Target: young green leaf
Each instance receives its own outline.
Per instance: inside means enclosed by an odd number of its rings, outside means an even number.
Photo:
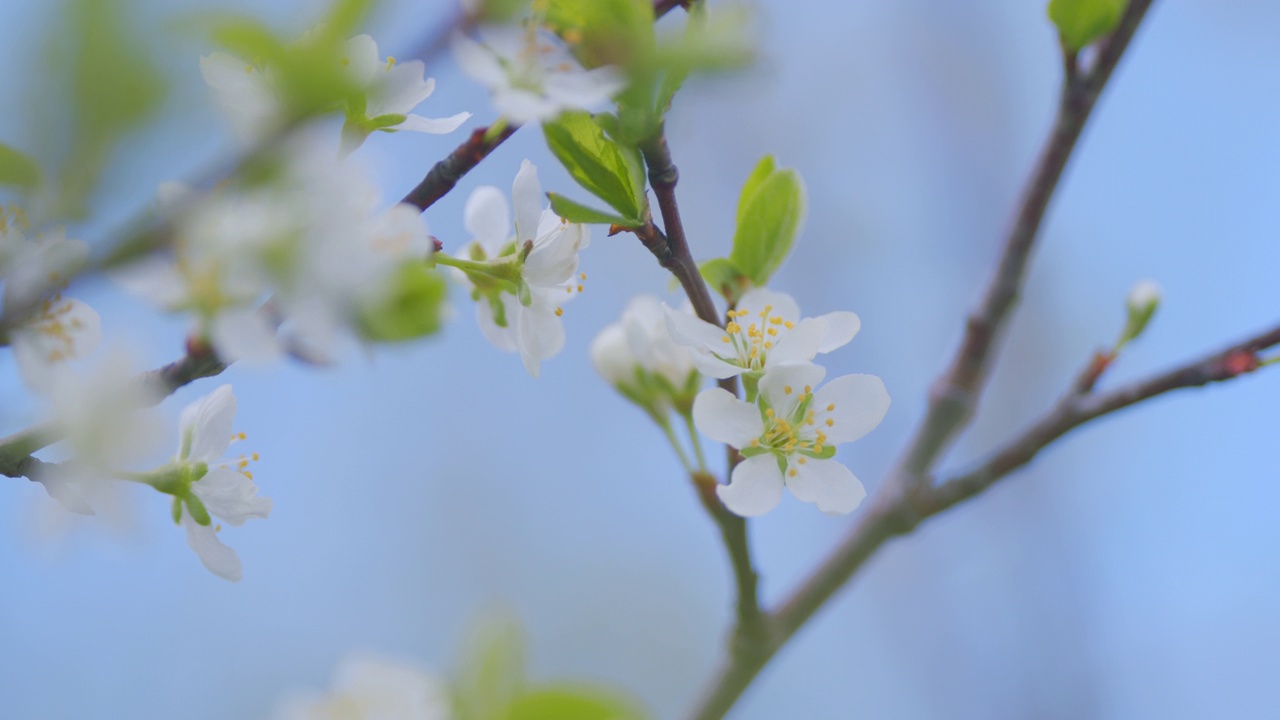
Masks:
[[[1050,0],[1048,7],[1048,15],[1057,28],[1067,48],[1076,51],[1092,43],[1113,30],[1127,8],[1127,0]]]
[[[700,272],[711,289],[721,294],[731,303],[735,303],[745,291],[753,286],[751,279],[743,273],[733,261],[728,258],[716,258],[704,262],[699,267]]]
[[[599,224],[616,225],[627,227],[630,221],[617,215],[591,208],[576,202],[556,193],[547,193],[552,209],[556,214],[572,223]]]
[[[0,185],[13,186],[23,190],[31,189],[39,183],[40,175],[39,166],[32,158],[7,145],[0,143]]]
[[[806,207],[805,189],[799,175],[794,169],[777,170],[771,157],[765,157],[757,166],[744,186],[738,211],[738,223],[735,231],[733,247],[729,257],[736,267],[757,286],[764,286],[788,255],[800,230]]]
[[[506,720],[515,699],[525,693],[525,647],[523,634],[516,620],[506,617],[491,617],[480,622],[471,632],[454,688],[457,694],[459,715],[466,720]]]
[[[632,228],[643,224],[647,202],[643,167],[639,151],[634,147],[626,147],[608,137],[601,127],[586,112],[566,112],[554,121],[543,123],[544,136],[550,149],[578,184],[616,210],[626,222],[622,224]]]
[[[513,705],[506,720],[643,720],[646,716],[632,701],[600,688],[584,686],[571,686],[549,687],[531,692],[517,699]]]
[[[387,286],[376,300],[361,308],[358,320],[362,334],[369,340],[384,342],[396,342],[414,339],[438,332],[442,324],[442,312],[447,294],[447,284],[440,272],[429,268],[422,262],[410,261],[401,265],[387,281]]]

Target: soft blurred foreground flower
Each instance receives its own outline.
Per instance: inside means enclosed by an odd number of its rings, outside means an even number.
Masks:
[[[502,192],[493,186],[478,187],[466,202],[465,225],[474,240],[462,253],[465,259],[437,257],[437,262],[455,267],[472,287],[472,296],[477,302],[477,320],[486,337],[501,350],[518,352],[530,375],[538,377],[541,361],[556,355],[564,346],[561,305],[582,291],[585,274],[578,273],[579,251],[589,246],[589,229],[584,225],[565,221],[548,208],[541,207],[543,198],[535,166],[525,159],[513,183],[514,234],[512,238],[512,213]]]
[[[272,508],[272,500],[259,496],[247,464],[258,455],[241,455],[227,464],[223,459],[233,440],[244,440],[244,433],[233,434],[232,429],[237,403],[230,385],[224,385],[184,408],[180,418],[180,441],[177,456],[169,463],[144,479],[158,490],[173,496],[173,519],[185,527],[189,546],[195,551],[206,568],[225,579],[238,582],[242,576],[241,562],[235,551],[223,544],[217,536],[221,526],[214,523],[214,517],[237,527],[252,518],[267,518]]]
[[[592,342],[589,351],[593,366],[600,375],[626,397],[652,413],[664,415],[668,406],[684,404],[684,412],[688,412],[688,405],[699,384],[691,350],[674,342],[669,334],[663,305],[658,298],[648,295],[634,297],[627,305],[619,321],[605,327]]]
[[[334,673],[332,689],[328,693],[310,692],[294,692],[278,702],[271,720],[449,720],[452,716],[448,690],[438,679],[411,662],[382,657],[359,651],[350,655],[339,664]]]
[[[339,162],[314,135],[302,134],[281,148],[276,175],[267,181],[227,187],[191,201],[175,220],[173,259],[148,259],[117,274],[127,287],[172,311],[190,312],[197,318],[198,330],[225,359],[263,362],[277,359],[290,347],[305,347],[309,356],[328,359],[346,338],[361,336],[370,307],[382,305],[403,264],[424,266],[432,247],[424,220],[415,208],[399,204],[380,211],[375,190],[358,162]],[[258,307],[271,296],[270,313]]]
[[[825,368],[809,363],[773,366],[760,380],[758,404],[746,403],[721,388],[706,389],[696,397],[692,413],[699,431],[738,450],[746,458],[733,469],[730,484],[717,487],[717,493],[730,510],[745,517],[765,514],[779,503],[784,485],[801,501],[816,504],[824,513],[845,514],[855,509],[866,495],[864,487],[847,467],[833,459],[837,445],[858,439],[879,425],[891,401],[880,379],[870,375],[845,375],[814,390],[825,375]]]
[[[626,86],[625,78],[617,68],[607,66],[585,70],[556,37],[532,24],[524,28],[516,26],[487,26],[479,35],[479,42],[459,32],[453,39],[454,56],[463,72],[490,90],[495,108],[505,119],[517,124],[553,119],[564,110],[577,109],[590,110],[605,103]]]
[[[828,353],[850,342],[860,328],[859,316],[847,311],[834,312],[815,318],[801,318],[798,306],[790,295],[758,287],[744,293],[735,310],[731,310],[725,329],[691,315],[667,310],[668,327],[674,340],[693,349],[693,361],[701,372],[713,378],[721,379],[743,374],[757,378],[774,365],[808,362],[820,353]]]
[[[343,151],[355,150],[371,132],[409,131],[436,134],[452,132],[471,116],[465,112],[438,119],[424,117],[410,112],[431,95],[436,87],[434,79],[424,78],[425,66],[420,60],[398,63],[392,58],[381,59],[375,41],[368,35],[358,35],[341,44],[339,60],[352,86],[360,90],[347,99],[344,110],[346,117],[342,138]],[[200,59],[200,70],[205,83],[212,89],[215,100],[239,142],[249,146],[271,137],[288,119],[289,109],[279,88],[274,70],[223,52],[215,52]]]

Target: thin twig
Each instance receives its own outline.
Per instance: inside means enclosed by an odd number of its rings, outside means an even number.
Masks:
[[[1114,32],[1100,43],[1094,64],[1083,76],[1075,63],[1068,63],[1056,122],[1025,190],[994,276],[979,306],[970,317],[960,346],[944,374],[933,385],[926,414],[896,467],[877,492],[857,524],[827,558],[776,611],[765,616],[765,628],[754,651],[731,653],[691,717],[697,720],[722,719],[771,658],[863,565],[890,538],[911,532],[922,520],[988,487],[996,479],[984,476],[985,485],[945,506],[933,498],[935,491],[929,484],[932,467],[975,411],[994,348],[1023,284],[1030,255],[1052,196],[1097,100],[1153,0],[1132,0]],[[953,486],[937,494],[953,493],[965,486]]]
[[[963,338],[945,373],[932,385],[927,413],[897,466],[898,481],[919,484],[925,482],[937,460],[974,413],[984,386],[994,349],[1023,285],[1030,256],[1046,212],[1066,166],[1101,93],[1153,0],[1133,0],[1113,34],[1100,43],[1096,61],[1086,74],[1076,74],[1065,79],[1056,120],[1024,192],[996,270],[977,309],[969,317]]]

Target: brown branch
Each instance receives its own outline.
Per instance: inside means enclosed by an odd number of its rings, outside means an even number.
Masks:
[[[898,464],[896,474],[903,482],[924,483],[937,460],[974,413],[986,380],[992,352],[1024,283],[1028,262],[1046,212],[1066,166],[1101,93],[1153,0],[1132,0],[1115,31],[1100,44],[1095,62],[1086,74],[1070,74],[1064,82],[1056,121],[1025,189],[996,270],[979,305],[969,317],[963,339],[945,373],[933,384],[925,417]]]
[[[1084,75],[1073,61],[1063,67],[1067,71],[1056,121],[1024,192],[996,271],[978,308],[970,315],[962,342],[946,371],[934,384],[925,416],[889,478],[882,485],[857,524],[833,551],[774,613],[766,614],[758,645],[749,652],[732,652],[692,716],[695,720],[718,720],[726,714],[770,659],[862,566],[888,539],[911,532],[921,521],[988,487],[997,478],[984,476],[985,483],[966,495],[959,491],[969,486],[949,484],[936,490],[929,486],[929,477],[938,458],[975,411],[993,351],[1025,279],[1027,264],[1045,214],[1078,140],[1098,98],[1153,1],[1132,0],[1114,32],[1100,43],[1093,66]],[[948,505],[934,497],[943,498],[955,493],[957,498]],[[1158,390],[1160,385],[1140,385],[1149,390]]]

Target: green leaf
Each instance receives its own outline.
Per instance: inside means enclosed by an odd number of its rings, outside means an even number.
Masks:
[[[440,272],[430,269],[421,261],[410,261],[402,264],[387,280],[387,286],[376,301],[360,309],[359,324],[362,335],[371,341],[396,342],[414,339],[438,332],[442,324],[441,315],[447,293],[447,284]]]
[[[642,225],[647,209],[643,166],[638,149],[622,145],[607,136],[602,127],[586,112],[565,112],[555,121],[543,123],[543,131],[549,148],[579,185],[619,212],[631,227]]]
[[[518,698],[511,708],[507,720],[644,720],[646,714],[639,709],[634,701],[601,688],[582,685],[567,685],[542,688]]]
[[[508,720],[508,713],[516,698],[524,694],[525,680],[525,647],[523,634],[517,622],[510,617],[500,616],[481,621],[473,630],[468,641],[455,685],[459,714],[461,720]]]
[[[733,261],[728,258],[716,258],[702,263],[699,267],[701,274],[711,288],[722,295],[731,303],[736,303],[743,293],[753,285],[751,279],[744,274]]]
[[[24,190],[28,190],[39,184],[40,170],[35,160],[23,153],[5,144],[0,143],[0,185],[14,186]]]
[[[547,192],[553,212],[568,221],[574,223],[616,225],[624,227],[630,227],[630,221],[620,216],[588,207],[559,194]],[[641,223],[634,227],[638,227]]]
[[[568,42],[576,57],[588,68],[611,65],[621,68],[630,75],[635,71],[644,69],[650,64],[655,42],[653,6],[651,0],[546,0],[544,23]]]
[[[1048,7],[1048,16],[1056,26],[1066,47],[1074,52],[1092,43],[1112,31],[1120,20],[1127,6],[1127,0],[1050,0]]]
[[[771,157],[765,157],[757,166],[745,184],[738,210],[738,222],[729,259],[757,286],[764,286],[786,258],[794,244],[804,217],[806,206],[805,192],[802,180],[794,169],[777,170]]]

